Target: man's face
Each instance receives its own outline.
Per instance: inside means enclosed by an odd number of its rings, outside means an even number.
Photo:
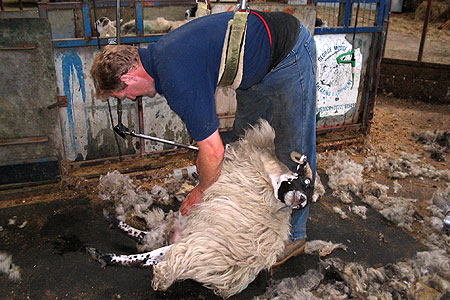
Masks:
[[[121,80],[128,85],[126,88],[120,91],[113,92],[109,95],[121,99],[128,98],[132,100],[135,100],[137,96],[146,96],[153,97],[156,95],[156,91],[153,79],[149,80],[135,75],[131,72],[121,76]]]
[[[121,91],[111,93],[110,96],[112,96],[121,99],[128,98],[132,100],[135,100],[137,96],[141,96],[142,95],[138,93],[128,86],[128,87]]]

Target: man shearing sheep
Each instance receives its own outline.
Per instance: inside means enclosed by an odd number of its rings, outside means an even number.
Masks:
[[[245,129],[254,124],[261,118],[268,120],[275,130],[275,145],[277,158],[295,172],[298,164],[291,159],[290,152],[295,151],[306,155],[314,175],[316,168],[316,97],[315,86],[316,50],[314,40],[309,31],[294,16],[280,12],[269,12],[250,11],[247,16],[240,63],[230,81],[226,55],[229,38],[226,39],[228,22],[234,18],[234,12],[219,13],[198,18],[167,34],[155,43],[150,43],[146,49],[123,45],[109,45],[96,55],[91,71],[98,97],[104,99],[109,96],[134,99],[138,96],[154,97],[156,93],[164,95],[169,105],[185,123],[189,133],[197,141],[199,148],[197,163],[200,182],[183,202],[180,210],[185,216],[201,201],[203,192],[217,180],[221,170],[224,146],[218,130],[219,122],[216,114],[214,94],[218,85],[230,86],[236,89],[237,107],[233,130],[236,136],[241,135]],[[290,242],[286,242],[285,251],[277,261],[277,265],[303,252],[306,235],[306,223],[309,210],[307,206],[300,210],[292,210]]]

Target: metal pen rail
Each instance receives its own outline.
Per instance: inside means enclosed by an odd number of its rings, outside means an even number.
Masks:
[[[356,7],[358,0],[317,0],[310,5],[316,5],[317,11],[317,16],[327,22],[327,27],[316,27],[314,31],[315,35],[326,34],[332,34],[353,33],[354,16],[356,15]],[[91,20],[90,10],[93,9],[94,4],[87,0],[83,0],[79,2],[58,2],[54,3],[42,2],[38,3],[40,18],[48,18],[48,11],[62,9],[76,9],[81,10],[83,26],[83,37],[79,38],[61,39],[53,39],[53,45],[57,48],[76,47],[106,45],[109,43],[108,38],[101,38],[98,43],[96,34],[92,31],[95,20]],[[127,44],[134,44],[156,42],[165,34],[156,34],[144,35],[143,22],[143,11],[145,7],[154,7],[180,5],[195,5],[196,2],[192,0],[162,0],[157,2],[146,0],[128,0],[120,2],[120,7],[133,8],[136,25],[136,36],[125,36],[121,38],[122,43]],[[356,29],[356,33],[383,32],[384,21],[387,17],[389,12],[389,0],[361,0],[360,3],[358,24],[360,24]],[[116,0],[97,0],[95,3],[96,8],[116,7]]]
[[[91,11],[94,5],[88,0],[83,0],[78,2],[57,2],[53,3],[45,2],[38,2],[38,9],[40,18],[48,18],[48,11],[68,9],[81,11],[83,27],[83,37],[77,38],[53,39],[53,46],[56,48],[64,48],[90,46],[96,46],[99,44],[103,46],[110,43],[109,38],[99,38],[98,42],[96,35],[93,31],[95,20],[91,20]],[[134,9],[135,20],[136,24],[136,36],[125,36],[120,39],[123,44],[133,44],[157,42],[164,34],[156,34],[144,35],[143,16],[144,7],[154,7],[180,5],[194,5],[197,3],[192,0],[162,0],[157,2],[146,0],[128,0],[120,2],[120,8],[130,8]],[[108,8],[106,7],[117,8],[117,0],[98,0],[94,3],[96,8]]]

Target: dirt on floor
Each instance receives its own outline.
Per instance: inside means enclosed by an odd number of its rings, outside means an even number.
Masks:
[[[450,170],[450,154],[448,150],[441,152],[437,155],[429,147],[418,141],[417,136],[426,133],[447,132],[447,145],[450,126],[450,104],[432,104],[419,101],[399,99],[385,96],[378,96],[375,105],[373,122],[369,133],[363,142],[342,148],[352,160],[363,165],[365,159],[370,156],[377,156],[390,159],[394,159],[411,155],[416,155],[422,166],[444,172]],[[424,176],[413,178],[409,177],[398,180],[402,188],[396,196],[401,197],[418,199],[418,205],[421,209],[421,215],[428,215],[427,209],[434,194],[438,189],[445,189],[449,184],[449,180],[444,179],[428,178]],[[364,172],[364,178],[390,187],[389,194],[393,196],[393,179],[388,176],[386,171],[381,172],[376,169]],[[318,167],[326,170],[329,165],[328,159],[318,160]],[[420,240],[425,240],[418,229],[413,235]]]
[[[422,20],[416,20],[413,13],[391,13],[388,30],[385,52],[385,57],[390,58],[409,60],[417,61],[424,23]],[[443,64],[450,64],[450,25],[443,29],[437,29],[446,21],[434,21],[429,23],[424,46],[422,61],[427,62]]]
[[[413,100],[406,100],[383,96],[378,96],[375,105],[373,122],[368,139],[370,144],[378,151],[382,153],[388,153],[398,156],[401,151],[418,154],[423,157],[425,163],[430,164],[440,169],[444,169],[450,166],[449,153],[444,153],[444,157],[445,161],[440,162],[430,158],[430,154],[424,149],[423,145],[413,139],[413,133],[418,133],[426,131],[442,130],[445,131],[450,129],[450,104],[437,105]]]

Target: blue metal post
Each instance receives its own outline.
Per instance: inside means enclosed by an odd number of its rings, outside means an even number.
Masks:
[[[346,7],[345,17],[344,22],[344,26],[347,27],[351,26],[351,25],[352,9],[353,6],[352,5],[353,1],[351,0],[347,0]]]
[[[82,7],[82,11],[84,27],[84,34],[85,40],[89,40],[92,38],[92,34],[90,20],[90,13],[89,4],[88,0],[83,0]]]
[[[140,2],[136,2],[135,5],[135,9],[136,17],[135,21],[137,33],[137,36],[142,36],[144,35],[143,18],[143,10],[142,3]]]

